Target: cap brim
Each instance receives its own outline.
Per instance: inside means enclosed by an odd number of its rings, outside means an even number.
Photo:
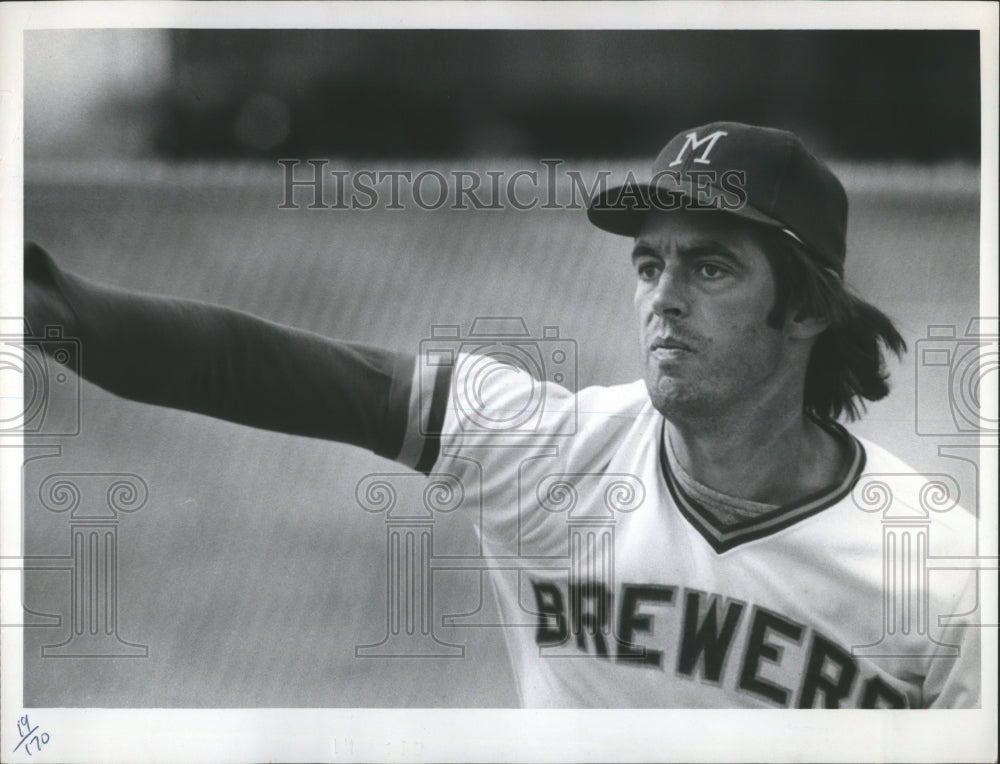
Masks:
[[[716,186],[701,185],[696,192],[690,179],[668,178],[661,179],[655,186],[648,183],[628,183],[608,189],[600,193],[591,201],[587,211],[588,219],[597,227],[614,234],[632,237],[638,236],[645,215],[652,211],[719,211],[778,228],[785,228],[785,224],[746,203],[724,206],[716,203],[694,202],[707,196],[717,200],[725,198],[728,192]]]

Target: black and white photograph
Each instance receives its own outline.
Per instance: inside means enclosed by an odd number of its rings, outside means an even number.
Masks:
[[[0,7],[0,627],[0,761],[995,761],[997,754],[997,485],[1000,312],[997,302],[997,6],[983,3],[151,3],[9,3]]]

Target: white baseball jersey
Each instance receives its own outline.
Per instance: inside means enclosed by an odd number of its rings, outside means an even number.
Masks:
[[[405,453],[418,453],[416,434],[444,409],[435,473],[459,479],[468,500],[480,502],[478,534],[490,570],[523,705],[531,707],[979,707],[979,632],[975,624],[977,577],[964,570],[928,570],[928,559],[972,554],[975,522],[963,508],[948,504],[939,489],[876,444],[857,439],[835,424],[829,428],[852,457],[838,484],[800,502],[730,528],[721,528],[676,484],[663,453],[663,417],[652,407],[643,383],[585,389],[576,394],[477,356],[459,356],[447,372],[415,383]]]

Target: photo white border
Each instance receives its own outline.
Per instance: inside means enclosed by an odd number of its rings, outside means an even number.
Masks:
[[[988,761],[997,751],[997,629],[983,629],[983,708],[978,711],[841,711],[608,710],[604,711],[455,709],[433,710],[391,709],[31,709],[30,713],[52,736],[42,753],[10,757],[11,742],[22,707],[22,634],[18,628],[1,628],[2,685],[0,692],[0,757],[5,761],[151,762],[156,761],[610,761]],[[936,2],[679,2],[608,3],[460,2],[300,2],[89,2],[0,4],[0,292],[0,316],[22,315],[21,254],[23,235],[23,33],[26,29],[107,27],[247,28],[770,29],[979,29],[981,44],[981,133],[982,155],[980,315],[997,316],[998,110],[998,5],[990,3]],[[21,555],[21,448],[0,447],[0,551],[6,566]],[[20,573],[5,570],[0,598],[0,623],[21,618]],[[996,460],[984,460],[979,493],[981,506],[997,507]],[[984,598],[996,601],[995,578],[984,576]],[[0,389],[1,404],[22,393]],[[996,514],[992,531],[982,537],[996,539]]]

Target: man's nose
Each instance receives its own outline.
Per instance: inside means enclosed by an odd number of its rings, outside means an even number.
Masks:
[[[683,274],[666,266],[662,272],[653,292],[653,299],[652,308],[659,315],[681,316],[687,312],[687,287]]]

